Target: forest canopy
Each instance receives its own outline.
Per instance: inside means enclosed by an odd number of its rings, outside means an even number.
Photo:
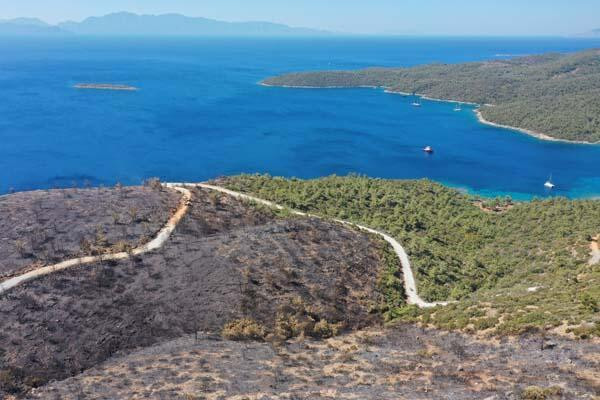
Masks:
[[[300,210],[327,217],[344,219],[385,231],[400,241],[409,255],[421,296],[430,301],[460,300],[451,306],[435,311],[421,311],[421,317],[440,327],[486,329],[494,327],[500,333],[514,333],[534,327],[551,327],[563,324],[572,325],[596,323],[600,332],[600,265],[588,265],[591,238],[600,232],[600,201],[557,198],[515,204],[511,199],[498,199],[497,203],[506,207],[484,209],[480,199],[427,180],[383,180],[353,175],[345,177],[334,176],[313,180],[286,179],[262,175],[242,175],[221,180],[219,184]],[[418,310],[397,309],[396,316],[400,318],[414,318]],[[482,315],[482,303],[487,311]]]

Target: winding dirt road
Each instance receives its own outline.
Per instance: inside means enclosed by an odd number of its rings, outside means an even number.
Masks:
[[[250,201],[280,210],[287,208],[273,202],[220,187],[201,183],[167,183],[163,186],[179,191],[183,195],[179,208],[157,235],[154,239],[142,246],[135,249],[129,253],[125,252],[95,256],[83,257],[64,261],[60,263],[40,268],[12,278],[0,283],[0,295],[19,285],[37,278],[67,269],[101,261],[120,260],[126,259],[132,256],[144,254],[161,248],[168,240],[176,227],[188,210],[192,196],[190,191],[185,187],[193,187],[220,192],[236,198]],[[392,237],[380,231],[343,220],[334,220],[341,224],[358,228],[362,230],[381,237],[392,246],[401,263],[407,297],[407,303],[422,308],[428,308],[447,305],[447,302],[429,303],[420,298],[418,294],[415,280],[408,256],[403,247]],[[296,215],[315,218],[323,218],[319,216],[290,209],[291,213]]]
[[[169,238],[179,222],[187,212],[192,197],[191,193],[188,189],[168,184],[165,184],[165,187],[171,188],[183,194],[180,205],[175,213],[157,235],[154,239],[144,245],[134,249],[130,252],[121,252],[117,253],[83,257],[64,261],[57,264],[46,266],[9,279],[0,283],[0,295],[24,283],[59,271],[100,261],[121,260],[134,256],[144,254],[161,248]]]
[[[377,230],[346,221],[335,219],[334,221],[344,225],[356,227],[364,231],[380,236],[391,245],[401,262],[404,279],[405,290],[407,295],[407,303],[415,305],[421,308],[430,308],[438,306],[445,306],[449,302],[442,302],[430,303],[423,300],[418,294],[415,280],[408,256],[404,249],[399,242],[387,234]],[[188,186],[197,187],[220,192],[239,199],[243,199],[251,201],[281,210],[286,208],[276,203],[216,186],[201,183],[199,184],[176,184],[183,187]],[[322,218],[320,216],[295,210],[290,210],[290,212],[296,215],[317,218]]]

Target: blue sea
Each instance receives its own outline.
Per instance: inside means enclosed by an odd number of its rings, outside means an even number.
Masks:
[[[333,174],[357,173],[381,178],[427,178],[484,196],[510,195],[519,199],[557,195],[575,198],[600,196],[600,146],[546,142],[519,133],[480,124],[469,107],[455,113],[453,104],[425,101],[422,108],[410,107],[412,99],[372,89],[332,89],[322,90],[274,88],[257,85],[259,81],[269,76],[294,71],[362,68],[372,66],[410,66],[434,62],[451,63],[504,58],[544,52],[566,52],[600,46],[600,40],[548,38],[372,38],[270,39],[115,38],[1,39],[0,48],[0,192],[87,185],[138,184],[148,177],[159,177],[165,181],[200,181],[224,175],[259,172],[290,177],[312,178]],[[141,88],[136,92],[77,90],[72,86],[83,81],[131,85]],[[551,174],[558,187],[551,194],[542,186]],[[421,149],[427,144],[436,147],[435,155],[427,156]]]

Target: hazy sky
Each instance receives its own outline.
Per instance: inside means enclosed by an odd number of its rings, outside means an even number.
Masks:
[[[600,27],[600,0],[0,0],[0,19],[24,16],[37,17],[52,23],[70,19],[79,20],[92,15],[103,15],[111,12],[124,11],[155,14],[172,12],[230,21],[255,20],[278,22],[290,25],[353,33],[392,34],[502,35],[559,35],[579,33]]]

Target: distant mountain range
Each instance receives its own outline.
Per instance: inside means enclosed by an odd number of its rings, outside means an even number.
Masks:
[[[67,35],[69,33],[56,26],[50,25],[38,19],[32,18],[16,18],[18,19],[6,20],[0,20],[0,35],[28,36],[31,35]]]
[[[102,17],[90,17],[81,22],[68,21],[52,26],[38,19],[28,18],[22,18],[10,20],[0,20],[0,35],[67,35],[71,34],[82,35],[115,36],[284,36],[288,37],[299,36],[326,36],[332,34],[329,32],[304,28],[296,28],[281,24],[266,22],[226,22],[203,18],[189,17],[177,14],[151,15],[142,15],[123,12],[106,15]]]

